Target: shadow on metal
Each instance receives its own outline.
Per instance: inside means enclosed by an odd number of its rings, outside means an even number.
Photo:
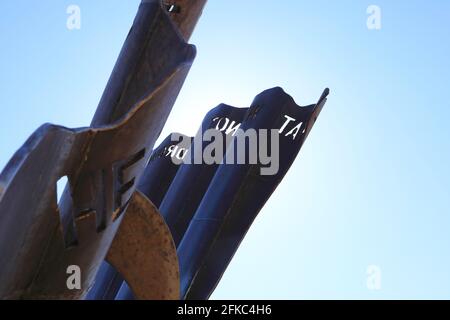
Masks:
[[[178,134],[170,134],[152,153],[142,176],[138,183],[138,189],[158,208],[180,166],[175,159],[181,160],[186,154],[193,138]],[[93,286],[86,297],[87,300],[113,300],[121,287],[124,278],[112,267],[108,263],[103,262]]]
[[[232,128],[249,129],[275,129],[279,134],[279,169],[274,175],[261,175],[260,169],[266,165],[261,163],[251,164],[230,164],[226,163],[216,164],[183,164],[178,171],[160,206],[160,211],[166,220],[177,245],[181,271],[181,297],[185,299],[207,299],[213,291],[256,216],[284,176],[295,159],[325,103],[329,90],[325,90],[317,103],[303,107],[298,106],[291,97],[280,88],[274,88],[265,91],[257,96],[250,108],[242,109],[221,105],[214,109],[205,117],[199,135],[211,127],[234,136]],[[125,282],[121,287],[116,299],[133,299],[133,294]],[[228,152],[237,146],[236,136],[230,145],[226,145]],[[199,149],[204,150],[205,144],[201,141]],[[192,163],[193,152],[187,154]],[[190,150],[195,148],[195,137]],[[218,119],[228,119],[228,121],[218,121]],[[276,151],[269,148],[269,153]]]
[[[24,298],[29,299],[82,299],[91,287],[100,264],[107,253],[126,210],[154,143],[159,135],[184,81],[195,56],[195,48],[185,42],[193,30],[205,1],[193,1],[196,9],[191,13],[186,6],[178,12],[169,12],[157,1],[143,0],[104,93],[90,128],[73,129],[47,124],[39,128],[15,154],[0,175],[0,297],[4,299]],[[82,271],[82,290],[69,290],[66,285],[67,268],[72,265],[78,265]],[[58,206],[56,199],[56,183],[62,176],[67,176],[69,183]],[[180,5],[187,5],[186,1],[179,1]]]
[[[171,231],[175,244],[178,245],[185,232],[217,169],[220,164],[206,164],[202,162],[197,164],[193,150],[199,149],[201,154],[208,143],[202,140],[202,138],[206,130],[211,129],[215,130],[221,134],[224,139],[222,158],[226,150],[227,146],[226,136],[232,136],[239,127],[248,109],[249,108],[236,108],[225,104],[221,104],[207,113],[196,136],[192,140],[187,154],[183,154],[183,159],[172,157],[172,161],[182,160],[186,163],[181,164],[174,178],[166,192],[159,209]],[[139,189],[151,199],[157,198],[162,194],[156,194],[149,191],[154,189],[160,182],[165,186],[169,179],[164,174],[159,183],[157,174],[158,170],[152,162],[145,171],[146,180],[141,180]],[[125,283],[123,283],[116,299],[132,299],[133,295]],[[178,145],[176,150],[185,149],[186,145]],[[116,290],[117,286],[116,281],[112,287],[110,292]],[[110,293],[106,296],[110,297]]]

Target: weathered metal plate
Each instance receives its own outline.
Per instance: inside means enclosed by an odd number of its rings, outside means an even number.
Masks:
[[[168,171],[164,173],[159,172],[161,162],[150,163],[146,169],[143,177],[140,182],[139,189],[151,199],[154,198],[159,202],[162,196],[163,200],[159,208],[164,218],[170,229],[176,245],[179,243],[191,220],[219,165],[215,164],[208,165],[204,163],[199,164],[195,164],[195,162],[193,150],[197,149],[196,144],[201,152],[207,144],[201,139],[207,129],[211,129],[216,130],[221,133],[223,137],[233,134],[233,129],[237,129],[242,121],[248,109],[234,107],[222,104],[210,110],[204,118],[197,135],[192,139],[192,143],[188,146],[182,145],[178,145],[174,155],[177,156],[177,150],[188,148],[190,151],[181,158],[172,158],[171,162],[176,161],[187,161],[188,163],[181,164],[176,173],[175,177],[171,177],[170,182],[170,186],[167,185],[167,174],[171,172],[170,167],[174,165],[166,164]],[[130,297],[125,287],[121,295]],[[226,143],[224,138],[223,152],[226,148]],[[164,154],[164,149],[160,149],[160,153]],[[159,159],[165,163],[167,159]],[[161,183],[163,187],[156,189]],[[192,181],[195,181],[195,185],[192,185]],[[164,190],[164,194],[160,193]]]
[[[150,300],[178,300],[180,296],[180,290],[179,269],[176,249],[169,230],[157,209],[142,193],[136,191],[132,199],[106,258],[109,263],[124,277],[137,299]]]
[[[171,134],[156,148],[153,150],[148,163],[138,183],[138,190],[144,194],[157,208],[160,205],[161,201],[170,185],[179,168],[179,162],[185,154],[191,143],[192,138],[178,134]],[[113,267],[104,262],[98,272],[94,285],[89,292],[86,299],[93,300],[112,300],[116,295],[123,281],[121,275],[116,272]]]

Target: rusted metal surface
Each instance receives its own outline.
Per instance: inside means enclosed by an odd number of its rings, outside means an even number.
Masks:
[[[109,249],[135,188],[154,143],[160,133],[188,72],[195,55],[195,48],[187,43],[159,1],[143,1],[137,14],[135,21],[109,81],[90,128],[73,129],[47,124],[38,129],[16,153],[0,175],[0,259],[0,298],[34,298],[75,299],[83,297],[91,285],[99,265]],[[82,271],[82,290],[69,290],[66,285],[68,265],[78,265]],[[69,183],[58,206],[56,202],[56,182],[62,176],[68,176]]]
[[[191,143],[192,138],[178,134],[171,134],[156,148],[153,150],[148,163],[138,183],[138,190],[144,194],[156,207],[159,207],[161,201],[170,185],[180,166],[175,159],[180,160],[185,154]],[[111,266],[104,262],[98,272],[94,285],[89,292],[86,299],[91,300],[112,300],[116,295],[123,281],[122,276]]]
[[[90,127],[74,129],[48,124],[41,126],[16,153],[0,175],[0,299],[83,299],[94,283],[98,269],[105,257],[125,279],[137,299],[207,299],[214,289],[256,216],[291,166],[325,103],[328,92],[327,88],[316,104],[300,107],[280,87],[267,90],[256,97],[250,108],[240,109],[222,105],[208,114],[201,129],[213,128],[214,120],[224,116],[239,124],[240,129],[273,129],[280,134],[279,170],[273,176],[260,176],[261,164],[184,164],[179,168],[159,161],[158,157],[150,157],[150,151],[161,131],[195,57],[195,48],[187,43],[205,4],[206,0],[143,0],[103,95]],[[75,290],[67,288],[67,268],[74,264],[82,270],[81,289]],[[56,199],[56,182],[63,176],[68,176],[68,184],[59,203]],[[136,189],[148,160],[161,164],[148,171],[140,185],[142,193]],[[162,217],[151,200],[160,203]],[[225,139],[224,151],[234,141]],[[164,154],[165,148],[155,152]]]
[[[138,191],[135,192],[106,258],[109,263],[124,277],[137,299],[150,300],[177,300],[180,296],[179,288],[180,288],[178,259],[175,246],[169,230],[157,209],[143,194]]]
[[[182,297],[186,299],[207,299],[213,291],[258,213],[282,179],[294,161],[325,103],[328,93],[328,89],[324,91],[317,103],[302,107],[297,105],[292,98],[280,88],[272,88],[258,95],[250,108],[236,108],[222,104],[210,111],[205,117],[198,135],[194,138],[184,163],[179,169],[160,206],[160,211],[169,227],[178,249],[181,269]],[[209,129],[219,130],[223,137],[236,138],[237,128],[245,130],[273,129],[279,133],[279,169],[274,175],[263,176],[258,169],[267,164],[245,164],[193,164],[195,148],[203,152],[209,143],[201,139],[195,139]],[[133,296],[125,283],[120,290],[119,299],[132,299]],[[235,140],[225,142],[223,150],[230,150]],[[147,182],[158,183],[151,179]]]
[[[168,180],[169,167],[165,173],[157,172],[163,163],[171,168],[174,164],[168,164],[166,159],[155,159],[155,163],[150,163],[146,169],[144,175],[139,184],[139,189],[151,199],[155,199],[158,203],[162,200],[159,209],[170,229],[176,245],[179,244],[183,236],[217,169],[220,164],[195,164],[195,156],[193,152],[187,152],[184,158],[190,158],[190,160],[180,165],[174,177],[172,176]],[[210,129],[215,130],[221,134],[224,138],[223,151],[226,150],[227,144],[230,140],[225,139],[227,135],[232,136],[233,132],[233,128],[238,128],[249,108],[237,108],[224,104],[220,104],[207,113],[204,118],[197,134],[189,145],[178,144],[177,147],[183,149],[187,148],[192,151],[198,149],[203,151],[207,144],[202,138],[205,132]],[[127,288],[123,288],[120,297],[133,297]],[[172,157],[172,162],[181,160]],[[163,148],[159,153],[166,154]],[[110,287],[113,290],[118,286],[114,285]],[[104,281],[106,285],[109,281]],[[157,150],[154,154],[158,154]],[[170,185],[166,184],[170,181]]]
[[[92,122],[91,126],[109,125],[120,119],[127,114],[136,102],[155,90],[157,84],[167,77],[175,69],[179,67],[179,57],[180,51],[187,51],[186,41],[180,33],[173,21],[174,14],[168,14],[165,8],[161,7],[160,1],[151,0],[149,1],[142,1],[139,10],[128,35],[99,104]],[[191,12],[187,3],[183,11],[185,15]],[[188,46],[191,54],[196,55],[194,46]],[[176,99],[176,93],[172,99]],[[196,20],[200,16],[195,16]]]

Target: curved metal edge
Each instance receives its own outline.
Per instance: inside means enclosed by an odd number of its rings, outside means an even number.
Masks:
[[[25,142],[13,155],[7,163],[3,170],[0,173],[0,202],[7,189],[9,184],[13,179],[16,174],[20,169],[22,165],[26,162],[29,156],[40,144],[45,137],[49,132],[54,130],[59,131],[64,131],[70,134],[79,132],[84,131],[84,128],[76,129],[72,129],[61,126],[48,123],[42,125],[31,134]]]
[[[304,132],[292,146],[284,145],[284,150],[290,152],[283,155],[286,160],[277,174],[269,178],[251,174],[251,165],[238,169],[238,166],[223,166],[217,170],[216,174],[202,200],[178,248],[181,278],[182,299],[191,300],[199,300],[208,299],[217,286],[238,248],[259,212],[279,184],[294,161],[302,145],[314,124],[327,99],[330,89],[325,89],[317,103],[306,106],[300,106],[281,87],[275,87],[264,91],[256,96],[249,110],[249,114],[260,106],[265,105],[271,109],[261,109],[263,114],[266,110],[273,111],[260,115],[265,117],[257,123],[252,119],[244,121],[243,128],[251,128],[263,125],[278,129],[275,125],[281,124],[276,119],[286,113],[299,116],[303,114]],[[274,110],[279,110],[279,115],[272,120]],[[224,188],[229,193],[228,197],[224,196]]]
[[[64,127],[48,124],[44,125],[38,129],[16,153],[0,176],[0,184],[3,190],[1,195],[0,208],[0,220],[6,224],[6,220],[14,221],[14,225],[8,224],[8,229],[12,232],[21,231],[15,236],[14,245],[8,241],[12,238],[7,235],[2,235],[4,240],[2,250],[6,247],[10,253],[2,252],[3,256],[0,260],[4,276],[8,275],[9,279],[0,285],[0,296],[5,298],[25,295],[25,299],[67,299],[76,298],[84,292],[73,291],[69,293],[64,286],[64,294],[57,295],[38,289],[34,283],[36,279],[36,274],[42,268],[34,269],[40,262],[49,243],[47,237],[55,235],[54,231],[58,226],[58,219],[56,199],[56,182],[58,178],[65,175],[70,176],[79,169],[79,165],[71,168],[75,161],[70,160],[71,155],[76,155],[77,159],[82,158],[87,162],[83,152],[88,152],[83,146],[90,143],[99,133],[113,132],[122,128],[134,118],[139,117],[139,111],[144,108],[148,108],[153,98],[161,94],[176,75],[186,69],[190,64],[182,63],[172,75],[146,97],[141,100],[120,123],[98,128],[91,128],[69,129]],[[27,198],[36,193],[29,191],[37,185],[42,186],[43,191],[36,192],[42,196],[32,198],[40,204],[32,206],[39,208],[32,214],[28,214],[24,211],[19,215],[12,213],[7,214],[8,210],[3,211],[3,205],[13,197],[15,200],[9,206],[19,203],[31,205],[32,201]],[[52,148],[50,153],[60,160],[47,167],[49,172],[44,180],[33,178],[29,173],[39,166],[40,161],[35,161],[36,157],[48,155],[49,151],[42,152],[46,144]],[[24,188],[20,188],[19,181],[23,175],[34,183],[26,183]],[[90,272],[85,272],[87,284],[91,278]],[[65,254],[73,256],[75,250],[69,250]],[[47,275],[56,281],[56,273]],[[20,198],[14,191],[21,189]],[[61,252],[60,244],[53,243]],[[57,243],[64,241],[58,236]],[[71,182],[76,182],[76,173]],[[43,167],[35,172],[37,176]],[[91,241],[84,241],[88,247]],[[89,223],[85,229],[91,230]],[[19,280],[20,285],[12,285]],[[36,260],[26,253],[31,253]],[[49,265],[43,270],[50,270]],[[84,281],[83,288],[88,287]],[[45,186],[51,186],[50,190]]]
[[[137,299],[144,300],[178,300],[180,296],[180,277],[178,260],[175,246],[169,230],[158,210],[147,197],[140,192],[136,191],[128,208],[107,255],[106,260],[124,277]]]

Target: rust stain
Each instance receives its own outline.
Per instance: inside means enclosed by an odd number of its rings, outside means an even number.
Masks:
[[[176,248],[168,228],[155,206],[141,192],[135,192],[106,258],[124,278],[132,290],[136,298],[142,300],[178,300],[180,296],[180,289],[179,268]]]

